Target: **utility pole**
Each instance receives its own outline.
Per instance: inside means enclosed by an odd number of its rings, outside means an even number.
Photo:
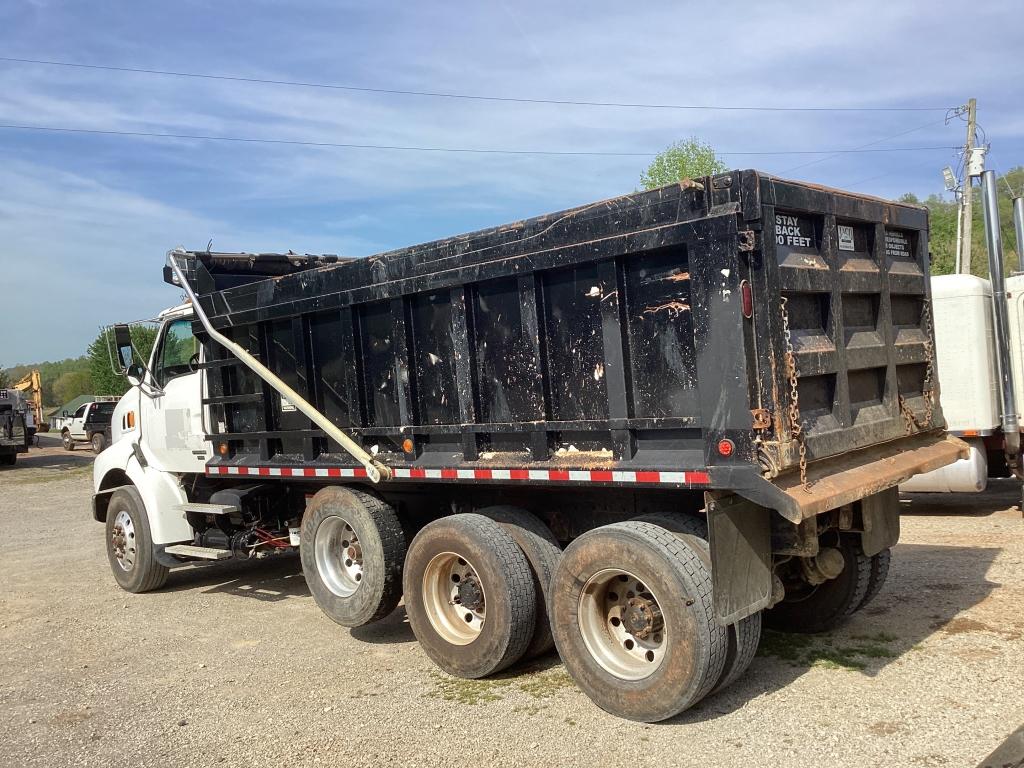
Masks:
[[[966,183],[963,193],[961,208],[961,216],[960,237],[958,243],[958,256],[959,272],[965,274],[971,274],[972,205],[972,177],[967,173]],[[975,145],[976,135],[976,98],[971,98],[968,103],[968,123],[965,150],[965,163],[969,163]]]

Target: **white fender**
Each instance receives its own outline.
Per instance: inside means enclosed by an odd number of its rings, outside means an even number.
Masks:
[[[188,502],[187,496],[176,475],[156,470],[151,467],[143,468],[133,450],[133,441],[121,439],[114,443],[97,457],[93,467],[94,493],[99,493],[104,486],[111,487],[111,482],[105,482],[112,472],[125,473],[136,488],[142,498],[150,526],[153,541],[156,545],[192,541],[194,534],[186,519],[185,513],[174,509],[176,505]],[[123,485],[122,481],[114,485]]]

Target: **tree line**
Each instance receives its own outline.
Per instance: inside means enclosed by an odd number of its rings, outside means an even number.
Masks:
[[[33,370],[39,370],[42,383],[44,409],[58,407],[82,395],[106,395],[121,396],[129,387],[127,380],[113,371],[112,356],[116,355],[112,330],[101,331],[81,357],[0,368],[0,388],[11,385],[27,375]],[[147,362],[156,339],[157,327],[144,324],[132,325],[132,338],[137,354]]]

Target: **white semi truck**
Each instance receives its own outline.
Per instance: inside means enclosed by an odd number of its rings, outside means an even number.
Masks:
[[[113,411],[111,444],[94,461],[93,516],[105,525],[108,560],[116,582],[131,593],[157,589],[179,563],[262,557],[298,550],[309,590],[327,617],[349,628],[380,620],[403,600],[411,628],[428,656],[449,674],[477,679],[555,649],[585,693],[608,712],[639,721],[663,721],[740,677],[754,656],[763,624],[792,631],[825,631],[867,605],[883,586],[899,531],[898,483],[966,456],[966,445],[947,435],[934,382],[925,209],[737,171],[363,259],[171,251],[164,276],[191,300],[164,312],[149,365],[138,365],[127,325],[115,328],[117,357],[132,386]]]

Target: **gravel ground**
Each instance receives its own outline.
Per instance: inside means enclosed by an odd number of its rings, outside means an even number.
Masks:
[[[4,673],[0,682],[0,766],[440,765],[686,765],[975,766],[1024,721],[1024,612],[1024,527],[1018,507],[1019,486],[1002,480],[982,496],[915,497],[904,500],[903,535],[887,585],[872,606],[830,636],[767,635],[750,671],[734,686],[668,723],[641,726],[605,715],[577,690],[555,657],[496,679],[468,683],[438,673],[415,643],[401,608],[383,623],[351,632],[322,617],[307,590],[296,558],[257,563],[232,563],[176,570],[161,592],[134,596],[118,590],[108,572],[101,527],[89,515],[91,453],[50,447],[20,458],[16,469],[0,471],[0,522],[7,533],[0,542],[0,644]]]

